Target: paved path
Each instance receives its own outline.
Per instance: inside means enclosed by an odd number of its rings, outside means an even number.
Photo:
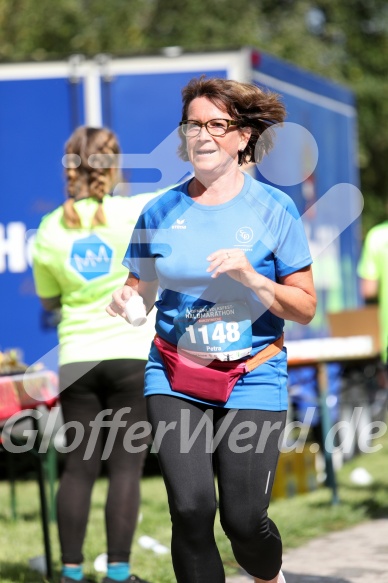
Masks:
[[[284,555],[283,570],[287,583],[388,583],[388,519],[381,519],[362,524],[344,531],[332,533],[324,537],[318,538],[299,548],[288,552]],[[252,583],[252,579],[248,575],[242,575],[226,579],[226,583]]]

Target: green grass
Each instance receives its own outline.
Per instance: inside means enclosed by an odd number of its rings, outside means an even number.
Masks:
[[[270,508],[270,515],[280,529],[286,549],[299,546],[311,539],[335,530],[343,529],[373,518],[388,517],[388,434],[376,442],[382,446],[378,452],[357,457],[346,464],[337,474],[339,486],[340,504],[332,506],[331,501],[331,491],[324,487],[313,492],[287,499],[273,501]],[[37,484],[30,480],[17,482],[18,520],[13,522],[10,515],[9,486],[7,482],[0,482],[0,582],[5,583],[32,583],[42,581],[42,577],[28,568],[28,558],[43,554],[43,546],[39,512],[39,498]],[[142,519],[139,523],[133,547],[132,568],[134,572],[155,583],[175,583],[169,554],[157,555],[140,547],[137,541],[142,534],[151,536],[166,546],[170,545],[170,521],[164,487],[160,476],[142,478]],[[94,488],[92,508],[84,549],[86,574],[99,582],[101,575],[94,572],[93,565],[94,558],[105,551],[103,512],[107,480],[100,479]],[[217,520],[216,536],[228,575],[235,573],[237,567],[228,543]],[[366,468],[375,480],[371,485],[363,487],[353,485],[348,476],[357,465]],[[59,548],[56,528],[54,523],[51,527],[51,535],[55,572],[59,578]]]

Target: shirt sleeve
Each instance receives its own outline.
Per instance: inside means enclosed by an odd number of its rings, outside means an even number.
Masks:
[[[376,243],[373,229],[367,235],[363,246],[360,260],[358,264],[357,271],[360,278],[371,280],[378,280],[380,275],[379,272],[379,264],[377,256],[377,251],[379,247]]]
[[[275,256],[275,266],[277,275],[282,276],[289,275],[313,263],[306,235],[304,229],[302,220],[293,201],[289,199],[288,204],[285,206],[281,215],[278,227],[278,238],[277,247],[274,252]]]
[[[152,231],[148,225],[147,214],[143,212],[140,216],[135,226],[125,255],[123,260],[123,264],[134,276],[143,281],[153,281],[157,279],[157,274],[155,268],[155,258],[152,253],[151,246]]]
[[[61,289],[59,283],[50,268],[48,260],[48,252],[42,240],[41,234],[38,229],[37,239],[36,237],[33,249],[33,275],[35,284],[36,292],[39,297],[46,298],[57,297],[61,295]]]

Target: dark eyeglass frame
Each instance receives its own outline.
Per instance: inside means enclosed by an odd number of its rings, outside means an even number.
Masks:
[[[211,136],[216,137],[221,137],[225,136],[230,126],[237,126],[240,124],[235,120],[226,119],[220,118],[215,118],[203,123],[199,122],[195,120],[182,120],[179,125],[184,136],[187,137],[195,137],[199,135],[202,127],[205,127],[207,131]],[[214,134],[208,129],[208,124],[212,122],[216,122],[219,121],[226,122],[227,126],[223,133]],[[198,127],[197,133],[190,136],[187,135],[182,127],[190,123]]]

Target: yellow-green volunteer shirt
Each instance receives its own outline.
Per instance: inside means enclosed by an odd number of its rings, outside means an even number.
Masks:
[[[141,327],[134,328],[120,317],[112,318],[106,313],[105,308],[111,300],[112,292],[124,284],[128,271],[121,263],[137,219],[144,205],[156,195],[147,194],[131,197],[105,196],[102,202],[107,224],[90,228],[98,203],[93,199],[83,199],[74,204],[83,228],[75,229],[66,228],[63,221],[63,207],[58,208],[44,217],[39,227],[33,250],[33,269],[37,294],[43,298],[62,296],[62,319],[58,327],[60,365],[72,362],[96,361],[125,358],[136,359],[147,359],[150,346],[154,333],[154,309],[149,316],[147,324]]]
[[[364,279],[379,281],[379,301],[380,321],[382,356],[385,361],[387,356],[388,334],[388,221],[376,226],[369,231],[365,240],[360,261],[358,267],[358,275]]]

